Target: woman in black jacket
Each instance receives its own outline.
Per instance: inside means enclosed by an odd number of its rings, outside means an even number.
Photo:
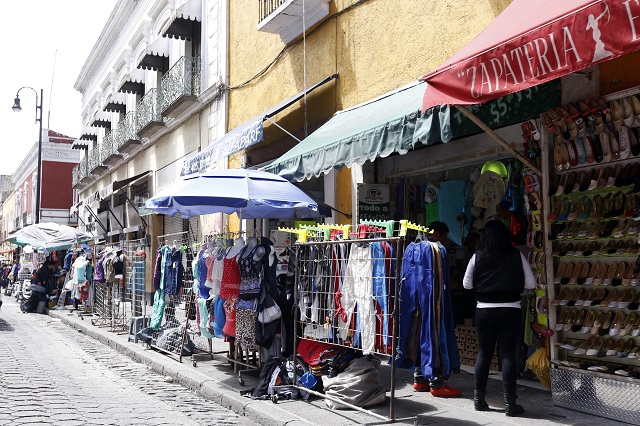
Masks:
[[[516,345],[521,323],[521,295],[525,289],[535,289],[535,279],[526,258],[512,245],[509,230],[502,222],[495,220],[487,223],[483,229],[479,245],[468,266],[463,281],[464,288],[474,290],[477,302],[476,311],[476,329],[479,349],[475,369],[474,407],[478,411],[487,411],[489,407],[485,400],[487,382],[492,356],[497,343],[502,366],[503,389],[507,416],[516,416],[524,412],[523,407],[517,404],[516,385],[517,372],[516,357],[517,349]]]

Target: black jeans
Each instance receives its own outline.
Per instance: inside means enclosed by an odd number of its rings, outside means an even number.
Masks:
[[[487,383],[491,361],[497,343],[502,369],[503,390],[505,394],[516,395],[517,366],[516,361],[517,343],[521,322],[521,310],[516,308],[478,308],[476,312],[477,337],[479,350],[475,368],[475,389],[481,392],[486,392]]]

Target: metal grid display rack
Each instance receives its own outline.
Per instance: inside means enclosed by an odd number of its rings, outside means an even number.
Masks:
[[[183,268],[183,278],[176,295],[165,295],[165,305],[162,323],[159,330],[154,331],[149,346],[176,359],[181,363],[185,352],[185,345],[192,346],[193,351],[191,355],[194,365],[196,355],[207,355],[213,360],[212,341],[202,336],[196,321],[196,299],[197,295],[193,290],[194,283],[192,265],[195,258],[188,231],[158,236],[159,247],[166,245],[172,249],[182,251],[181,261]]]
[[[108,327],[110,332],[118,329],[117,320],[119,318],[120,298],[120,294],[116,283],[107,281],[103,282],[94,280],[92,286],[94,293],[93,297],[92,318],[92,325],[100,327]],[[122,250],[122,243],[117,243],[103,246],[100,250],[95,252],[95,262],[99,262],[99,253],[106,250]],[[94,268],[98,265],[94,264]]]
[[[148,322],[146,302],[145,281],[147,261],[146,239],[130,240],[125,241],[124,249],[127,260],[125,282],[125,286],[128,296],[127,300],[128,304],[127,311],[129,317],[127,322],[128,326],[128,340],[134,339],[137,344],[137,333],[147,326]]]
[[[417,424],[417,417],[402,419],[395,419],[395,364],[399,322],[399,299],[400,273],[402,266],[402,255],[404,248],[404,232],[398,237],[374,237],[380,233],[369,235],[361,231],[354,235],[357,239],[326,241],[308,241],[308,235],[301,241],[295,243],[293,249],[297,252],[295,266],[295,305],[307,307],[300,310],[296,309],[294,316],[294,353],[298,353],[299,340],[312,340],[346,348],[362,348],[364,353],[389,358],[391,369],[389,396],[389,414],[386,416],[365,408],[346,403],[340,399],[293,384],[299,390],[329,400],[367,414],[379,420],[378,424],[402,421],[412,421]],[[368,247],[373,242],[387,244],[393,248],[394,255],[384,258],[385,265],[393,265],[385,269],[384,276],[374,276],[370,277],[383,280],[388,291],[386,312],[371,311],[361,308],[360,315],[366,315],[361,324],[368,322],[367,330],[357,331],[355,326],[347,319],[347,323],[341,322],[336,301],[336,287],[332,284],[344,279],[350,273],[344,270],[319,269],[318,265],[322,258],[340,252],[343,259],[356,247]],[[351,276],[351,281],[357,294],[356,287],[363,284],[357,277]],[[316,252],[313,256],[299,255],[304,250]],[[311,286],[304,283],[311,283],[312,277],[316,288],[311,292]],[[318,288],[318,283],[331,283]],[[393,231],[390,227],[387,235],[392,235]],[[277,394],[271,400],[278,402]],[[293,230],[281,229],[290,232],[298,232]],[[321,227],[318,231],[327,232]],[[308,232],[314,232],[313,226]],[[295,357],[296,364],[300,361]],[[389,226],[394,222],[388,221]]]

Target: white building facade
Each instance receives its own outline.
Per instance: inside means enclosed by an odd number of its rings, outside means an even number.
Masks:
[[[215,0],[119,0],[80,73],[74,86],[82,95],[83,132],[75,147],[84,149],[83,159],[73,172],[73,185],[79,196],[70,213],[78,215],[79,227],[96,235],[96,241],[112,242],[149,237],[153,249],[157,236],[189,230],[196,235],[199,222],[207,224],[207,220],[172,218],[145,214],[141,209],[146,199],[179,178],[183,162],[226,133],[226,103],[224,87],[227,81],[227,2]],[[199,234],[214,232],[204,226]]]

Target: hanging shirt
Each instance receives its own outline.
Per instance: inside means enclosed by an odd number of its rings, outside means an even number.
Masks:
[[[90,264],[85,256],[79,256],[75,261],[73,265],[74,273],[74,281],[76,284],[83,283],[87,280],[87,266]]]
[[[383,326],[382,328],[383,342],[384,346],[388,345],[389,339],[389,334],[388,313],[389,315],[387,284],[386,280],[387,270],[385,264],[385,253],[380,242],[372,242],[371,246],[373,265],[373,297],[376,304],[380,307],[381,313],[381,318],[377,318],[378,322],[382,322]]]
[[[261,281],[260,279],[262,262],[260,260],[256,261],[254,257],[259,246],[257,245],[250,249],[246,245],[241,251],[237,259],[238,268],[241,278],[239,290],[239,298],[245,300],[252,300],[257,298],[259,294]]]
[[[195,266],[193,271],[194,279],[197,283],[198,292],[200,297],[205,299],[209,298],[209,289],[206,284],[207,268],[206,261],[208,258],[206,249],[201,249],[196,258]]]
[[[221,284],[223,273],[224,268],[224,264],[223,260],[219,260],[216,256],[213,266],[213,270],[211,275],[212,281],[212,287],[210,292],[214,297],[219,295],[221,290]]]
[[[164,290],[166,295],[178,295],[179,291],[181,290],[183,278],[184,268],[182,261],[182,252],[179,246],[167,251],[167,258],[165,268],[165,285]]]
[[[356,245],[352,247],[347,264],[342,290],[342,295],[341,302],[349,320],[352,316],[356,307],[358,312],[357,317],[357,327],[360,331],[362,336],[362,351],[365,355],[375,351],[375,311],[372,298],[373,266],[370,246],[368,244],[363,246]],[[348,322],[339,321],[339,325],[340,337],[345,341],[348,334]]]
[[[434,281],[433,256],[430,244],[426,242],[411,242],[405,250],[402,265],[402,277],[400,291],[400,312],[399,337],[397,353],[397,361],[399,366],[406,368],[413,367],[413,357],[416,351],[420,351],[420,368],[425,378],[432,377],[433,366],[432,353],[432,317],[429,313],[433,311],[431,304]],[[419,317],[419,332],[414,326]]]
[[[94,281],[103,282],[105,282],[105,273],[103,265],[104,257],[105,259],[106,252],[105,252],[100,253],[100,254],[96,264],[94,276]]]
[[[64,266],[63,266],[66,271],[70,270],[72,263],[73,251],[69,251],[65,256],[64,261]]]

